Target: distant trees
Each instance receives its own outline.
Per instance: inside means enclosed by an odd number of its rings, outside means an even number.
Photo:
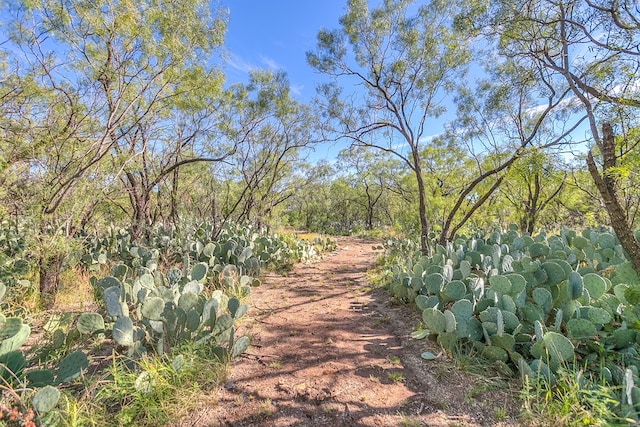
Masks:
[[[440,235],[440,244],[453,239],[456,234],[479,208],[491,198],[494,193],[516,177],[510,173],[512,168],[531,162],[538,156],[552,156],[559,151],[567,149],[582,141],[576,141],[576,131],[587,117],[577,109],[571,99],[569,89],[558,90],[537,78],[528,67],[511,58],[506,57],[485,64],[486,77],[477,80],[476,90],[461,88],[457,97],[458,113],[444,137],[451,139],[468,160],[464,174],[459,174],[457,196],[450,207]],[[533,232],[534,219],[533,223],[522,230]],[[534,210],[539,209],[536,200]],[[519,207],[526,209],[526,203]]]
[[[465,21],[478,12],[477,6],[450,2],[435,2],[420,7],[409,1],[391,1],[371,10],[365,1],[349,1],[346,14],[340,19],[341,29],[319,32],[317,49],[307,54],[309,64],[331,78],[330,82],[318,88],[325,102],[323,110],[327,117],[327,129],[339,138],[346,138],[353,146],[368,147],[395,155],[414,176],[417,188],[413,195],[418,201],[417,216],[420,220],[422,251],[429,254],[428,242],[434,224],[440,229],[439,244],[451,240],[507,180],[514,179],[509,170],[532,155],[580,142],[575,140],[575,131],[587,118],[572,99],[573,93],[568,86],[557,87],[546,74],[542,76],[516,55],[506,55],[499,42],[483,45],[481,49],[470,41],[479,33]],[[458,116],[442,134],[429,133],[430,125],[446,108],[446,101],[451,99],[455,88]],[[539,189],[544,186],[541,180],[533,180],[524,229],[533,231],[537,214],[544,206]],[[468,82],[464,72],[473,48],[482,52],[485,79]],[[461,10],[466,11],[453,20],[448,18]],[[358,90],[347,91],[349,83]]]
[[[226,210],[225,217],[233,217],[237,220],[243,221],[250,220],[264,226],[271,222],[274,210],[301,189],[295,177],[295,171],[301,164],[308,149],[318,142],[314,117],[311,113],[309,107],[294,100],[289,91],[289,83],[285,73],[262,72],[256,71],[251,73],[250,82],[246,85],[236,85],[230,89],[232,95],[229,103],[230,107],[226,121],[232,134],[243,136],[237,146],[237,152],[222,169],[228,177],[237,178],[239,185],[236,194]]]
[[[405,188],[403,181],[407,179],[407,174],[398,160],[373,150],[360,147],[350,147],[341,150],[335,163],[320,162],[316,165],[302,165],[296,175],[295,183],[298,190],[282,205],[289,223],[293,226],[315,231],[343,234],[354,232],[370,231],[377,228],[393,227],[412,233],[416,231],[411,215],[412,209],[407,207],[413,197],[414,189]]]
[[[12,2],[6,6],[5,15],[12,18],[1,25],[7,38],[2,41],[4,66],[0,71],[0,129],[2,133],[0,168],[1,196],[15,205],[5,204],[11,212],[35,213],[43,229],[64,229],[65,233],[90,225],[100,211],[107,213],[106,221],[128,217],[136,237],[158,222],[175,223],[194,209],[183,210],[194,197],[209,198],[197,207],[209,206],[209,215],[251,220],[267,215],[293,191],[289,178],[304,149],[315,142],[313,118],[308,108],[291,98],[285,73],[254,71],[248,83],[224,87],[224,75],[216,55],[224,42],[227,15],[204,1],[148,2],[101,0],[97,2],[55,1],[44,0],[37,2]],[[238,194],[226,193],[226,202],[221,200],[226,189],[238,189]],[[183,203],[180,199],[186,190],[193,190]],[[233,184],[214,186],[234,179]]]
[[[613,2],[528,0],[516,4],[512,2],[471,3],[441,2],[419,7],[410,1],[390,1],[370,10],[366,1],[350,0],[339,30],[319,32],[317,49],[307,54],[309,64],[332,79],[318,89],[326,101],[327,129],[356,146],[371,147],[396,156],[415,177],[423,253],[429,253],[428,238],[434,222],[441,224],[440,244],[452,239],[486,203],[494,203],[501,198],[515,207],[522,230],[533,233],[541,213],[554,201],[554,209],[575,209],[560,200],[568,190],[575,191],[576,185],[567,186],[566,173],[549,163],[542,166],[537,159],[554,155],[560,148],[564,153],[579,152],[582,144],[593,142],[586,156],[587,167],[613,227],[635,265],[640,271],[640,245],[631,231],[636,224],[638,192],[629,189],[638,176],[631,166],[638,153],[637,121],[640,44],[640,14],[636,5],[628,1]],[[428,135],[429,124],[445,109],[443,101],[469,61],[470,49],[481,46],[486,80],[461,85],[458,94],[459,116],[443,135]],[[591,134],[584,140],[576,135],[585,125]],[[359,90],[346,91],[350,83]],[[446,19],[459,11],[453,20]]]
[[[343,178],[354,193],[351,197],[351,201],[360,207],[361,212],[360,219],[364,221],[364,226],[367,230],[371,230],[378,224],[392,225],[394,221],[392,211],[394,202],[390,199],[406,193],[398,183],[398,179],[402,174],[402,166],[398,160],[375,150],[365,147],[357,147],[353,146],[341,151],[338,156],[340,172]]]
[[[200,213],[223,217],[221,181],[229,188],[239,188],[239,194],[228,195],[242,209],[235,219],[254,219],[267,215],[293,191],[289,178],[305,147],[315,142],[312,136],[314,127],[307,107],[293,101],[288,94],[288,82],[284,74],[255,72],[248,84],[224,88],[224,75],[216,55],[224,41],[227,15],[204,1],[147,2],[102,0],[95,2],[38,0],[6,3],[2,26],[0,81],[0,197],[5,207],[0,215],[21,215],[35,223],[42,294],[53,294],[65,254],[57,236],[67,235],[98,222],[128,222],[137,238],[157,223],[169,224]],[[212,176],[231,165],[235,168],[217,180]],[[186,210],[190,202],[207,209]],[[223,214],[238,213],[234,208]]]
[[[296,187],[303,191],[296,191],[293,196],[285,202],[285,208],[288,224],[308,230],[326,232],[336,228],[332,226],[332,218],[331,203],[340,200],[340,194],[332,194],[331,189],[332,183],[335,178],[334,169],[327,161],[320,161],[316,165],[302,164],[294,176]]]
[[[558,159],[546,155],[542,152],[532,152],[518,163],[511,169],[509,178],[505,180],[500,192],[506,201],[513,206],[514,210],[518,213],[518,223],[521,231],[533,234],[540,222],[542,215],[551,203],[559,199],[568,184],[568,171],[563,169],[558,163]]]
[[[3,16],[12,18],[3,24],[5,65],[0,81],[4,114],[1,119],[4,144],[8,147],[3,177],[9,188],[9,197],[17,186],[30,189],[17,208],[40,227],[39,250],[41,293],[52,293],[55,289],[63,255],[47,236],[58,234],[62,224],[66,233],[89,223],[101,200],[121,184],[128,196],[132,226],[137,233],[153,222],[151,200],[159,185],[174,171],[191,162],[222,160],[234,150],[214,139],[216,106],[222,90],[223,75],[201,58],[212,55],[224,41],[225,15],[212,15],[207,1],[179,1],[168,3],[142,3],[131,0],[87,2],[41,0],[37,2],[10,2]]]

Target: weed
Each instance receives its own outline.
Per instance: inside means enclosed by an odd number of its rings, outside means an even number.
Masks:
[[[167,357],[147,357],[137,360],[113,357],[109,371],[110,379],[99,386],[93,398],[95,403],[103,408],[103,412],[111,412],[119,425],[135,425],[144,426],[161,425],[173,419],[179,419],[188,415],[201,400],[202,391],[210,389],[214,386],[223,382],[226,376],[227,365],[203,357],[194,350],[185,346],[180,348],[179,355],[172,359]]]
[[[474,399],[478,397],[488,390],[487,386],[482,382],[477,382],[472,385],[465,393],[465,397],[464,399],[466,403],[469,403]]]
[[[465,395],[465,401],[468,403],[473,399],[480,397],[484,394],[489,392],[507,387],[507,383],[503,380],[499,378],[490,378],[477,375],[476,380],[472,386],[468,389]]]
[[[388,356],[386,359],[387,362],[395,366],[399,366],[401,363],[401,361],[399,357],[397,356]]]
[[[461,343],[457,343],[451,351],[451,356],[456,368],[464,372],[482,375],[486,375],[491,366],[484,358],[480,357],[475,349],[471,346]]]
[[[412,418],[408,418],[403,416],[400,421],[399,427],[419,427],[422,425],[420,421]]]
[[[76,267],[67,269],[62,272],[60,277],[61,285],[55,295],[54,308],[62,310],[77,310],[84,311],[95,304],[95,291],[91,285],[89,278],[91,274],[85,270]]]
[[[373,326],[376,327],[378,327],[382,325],[390,323],[391,319],[389,315],[385,314],[384,315],[380,317],[380,318],[373,322]]]
[[[506,421],[508,418],[508,414],[506,408],[502,407],[495,407],[494,410],[494,418],[496,422]]]
[[[270,398],[266,398],[266,399],[260,402],[260,414],[264,416],[270,416],[274,414],[275,410],[275,408]]]
[[[393,382],[399,382],[404,381],[405,378],[402,372],[396,371],[389,371],[391,372],[387,372],[387,378]]]
[[[441,382],[445,380],[450,376],[453,369],[449,366],[445,364],[438,364],[434,366],[433,373],[436,379]]]
[[[339,410],[339,408],[334,404],[323,404],[322,407],[322,409],[325,414],[329,414],[338,412]]]
[[[536,380],[526,377],[521,393],[521,398],[523,402],[522,417],[530,421],[535,425],[556,425],[577,426],[600,425],[624,425],[627,420],[622,419],[614,412],[618,401],[615,399],[616,391],[611,387],[584,377],[582,371],[560,370],[557,374],[557,381],[554,386],[541,379]]]
[[[430,402],[434,407],[438,408],[443,411],[448,411],[450,407],[450,402],[442,399],[434,399]]]
[[[78,397],[72,396],[67,393],[63,393],[62,403],[60,413],[62,419],[60,425],[65,427],[88,426],[99,426],[108,425],[108,422],[104,415],[104,408],[100,408],[93,401],[82,396]]]

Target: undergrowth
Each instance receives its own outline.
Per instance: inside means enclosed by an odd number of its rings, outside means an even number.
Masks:
[[[228,367],[227,363],[219,361],[210,355],[204,354],[202,350],[183,346],[171,356],[165,357],[152,356],[135,359],[113,356],[111,364],[104,377],[96,380],[87,390],[87,395],[67,405],[67,419],[92,420],[92,425],[109,426],[133,425],[140,426],[153,426],[164,425],[173,420],[187,418],[199,405],[216,403],[210,400],[209,392],[225,381]],[[72,416],[71,407],[76,414]]]
[[[522,419],[532,426],[547,426],[551,425],[574,426],[625,426],[634,424],[634,420],[621,417],[616,410],[619,401],[614,397],[621,392],[615,387],[596,382],[590,378],[586,378],[581,370],[568,370],[562,369],[557,374],[557,380],[555,385],[543,380],[535,380],[529,377],[525,377],[522,386],[520,397],[523,404],[521,415]]]

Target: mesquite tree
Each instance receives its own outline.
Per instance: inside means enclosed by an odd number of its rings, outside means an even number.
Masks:
[[[591,0],[528,0],[517,4],[507,1],[492,2],[484,20],[478,20],[485,31],[496,37],[501,54],[529,64],[539,78],[558,90],[570,90],[574,100],[586,115],[591,136],[591,146],[587,155],[587,166],[610,218],[611,224],[623,247],[627,252],[636,271],[640,272],[640,245],[632,232],[634,225],[619,196],[621,178],[633,171],[632,164],[624,159],[637,156],[640,144],[636,136],[640,98],[638,94],[638,73],[640,69],[640,10],[634,0],[609,1]]]
[[[67,0],[9,1],[3,16],[2,46],[10,68],[1,68],[0,93],[15,94],[2,100],[12,100],[12,116],[2,128],[13,130],[5,135],[18,149],[8,160],[14,163],[7,169],[27,182],[31,194],[23,209],[37,213],[35,220],[41,224],[41,247],[40,272],[42,293],[54,292],[56,280],[47,280],[50,265],[55,276],[59,271],[60,257],[51,245],[49,252],[45,247],[50,235],[57,235],[62,210],[91,212],[95,200],[104,197],[104,190],[117,186],[121,178],[129,195],[134,219],[144,222],[149,195],[163,178],[181,165],[200,160],[215,160],[225,156],[206,134],[211,127],[211,102],[222,89],[223,75],[207,60],[223,42],[226,16],[211,10],[207,1],[139,2],[132,0],[81,2]],[[75,206],[83,199],[89,208]]]
[[[432,121],[444,112],[443,97],[461,74],[470,57],[466,35],[453,31],[450,20],[455,6],[454,2],[432,2],[425,5],[415,6],[413,1],[403,0],[385,1],[382,6],[370,10],[366,0],[349,0],[346,13],[340,20],[340,30],[323,30],[319,33],[316,50],[307,54],[308,63],[322,73],[333,78],[331,82],[318,88],[326,100],[324,111],[329,121],[326,129],[341,137],[349,139],[353,144],[375,148],[395,155],[414,173],[418,190],[421,250],[426,254],[430,252],[429,239],[431,228],[427,215],[428,203],[424,182],[422,151],[429,143],[429,135],[437,131],[432,127]],[[344,92],[345,87],[357,88],[357,92]]]

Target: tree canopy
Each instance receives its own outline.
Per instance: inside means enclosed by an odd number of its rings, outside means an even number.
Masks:
[[[319,31],[315,48],[305,54],[308,64],[318,75],[318,96],[306,103],[294,96],[284,70],[253,70],[245,83],[227,82],[222,58],[228,14],[205,1],[145,2],[103,0],[96,2],[27,0],[4,4],[0,61],[0,193],[2,218],[30,218],[43,233],[54,229],[65,234],[114,222],[131,224],[137,237],[153,226],[175,226],[184,220],[242,221],[308,227],[335,232],[389,226],[420,236],[422,253],[429,254],[435,241],[442,244],[477,228],[506,227],[512,222],[531,235],[543,227],[560,228],[564,217],[581,226],[603,223],[602,207],[630,255],[640,251],[633,233],[638,223],[638,99],[639,14],[632,2],[566,1],[480,2],[387,0],[378,5],[362,0],[349,0],[336,27]],[[336,159],[321,159],[312,150],[320,142],[335,144]]]

